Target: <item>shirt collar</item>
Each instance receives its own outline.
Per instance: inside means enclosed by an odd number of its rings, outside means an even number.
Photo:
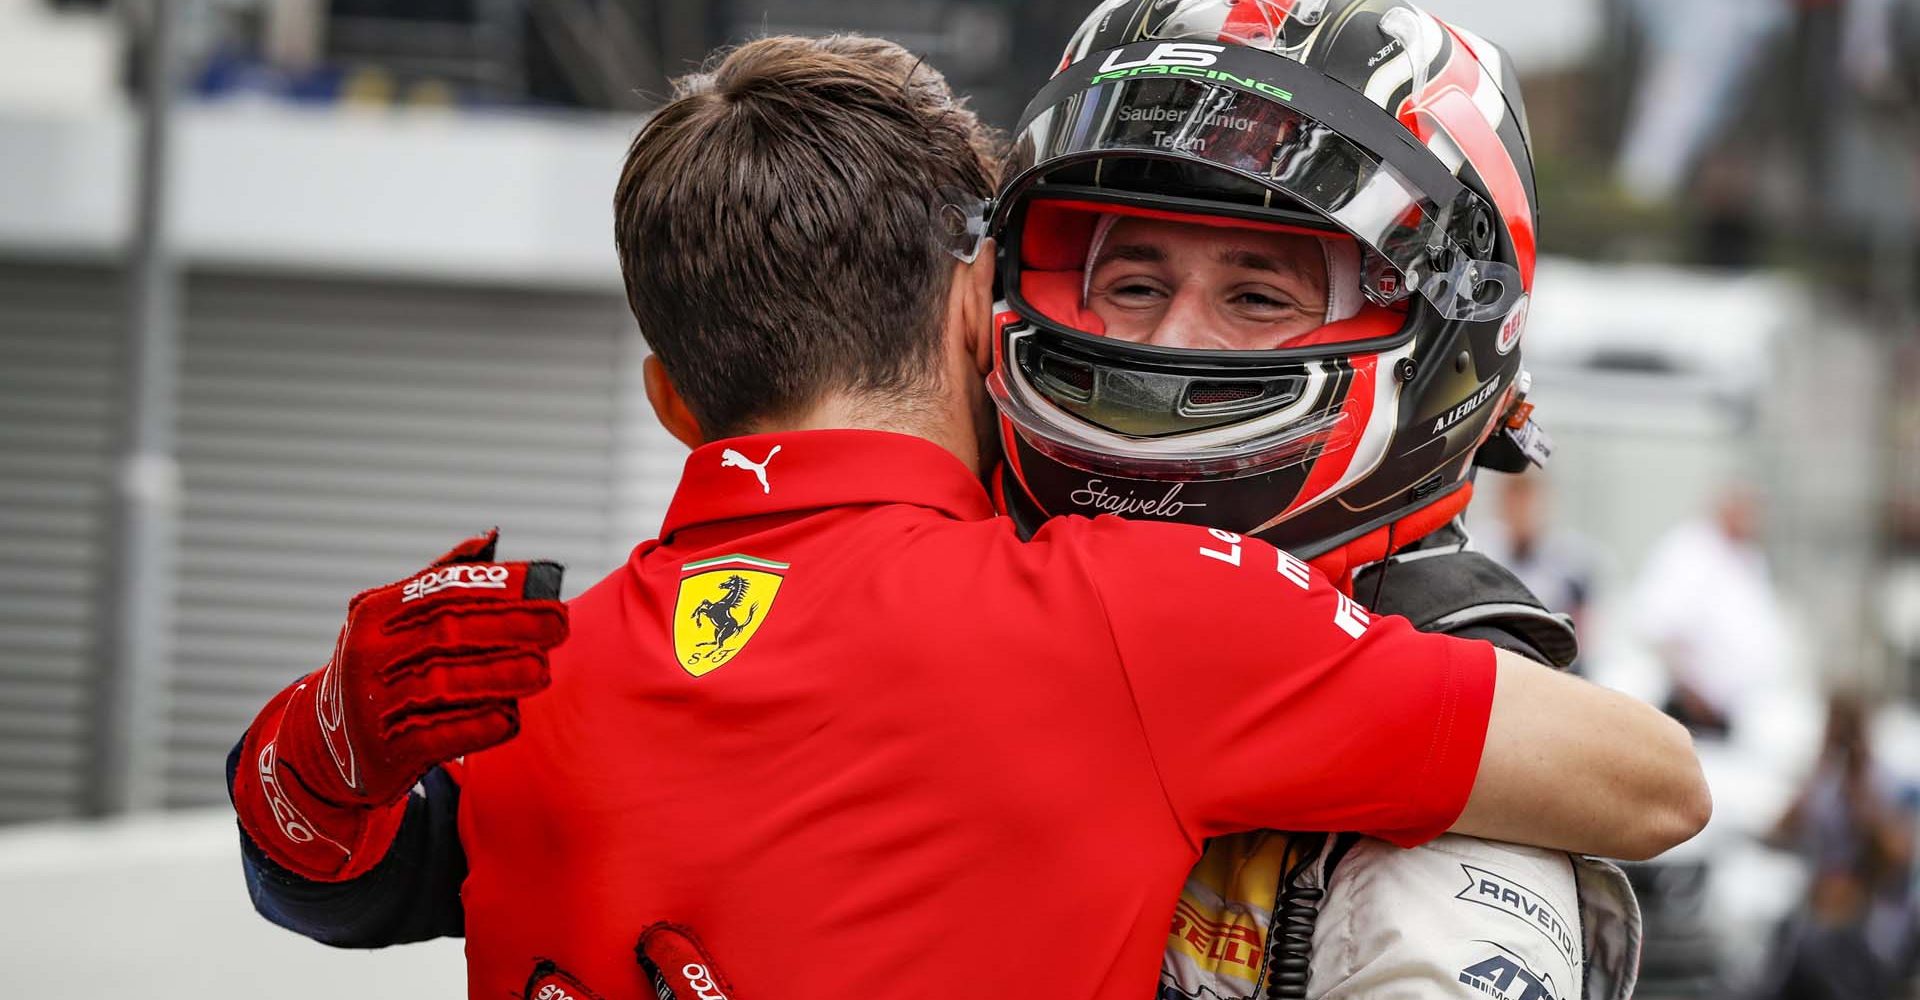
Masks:
[[[734,519],[841,506],[899,503],[926,506],[963,520],[984,520],[994,514],[982,483],[950,452],[926,439],[898,433],[865,430],[833,429],[741,436],[713,442],[694,450],[686,462],[681,482],[670,505],[661,532],[662,539],[691,526]]]

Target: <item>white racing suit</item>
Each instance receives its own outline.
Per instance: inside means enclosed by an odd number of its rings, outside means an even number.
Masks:
[[[1638,964],[1641,927],[1639,909],[1623,872],[1605,861],[1449,834],[1412,851],[1358,835],[1293,834],[1265,831],[1212,839],[1182,892],[1163,963],[1158,1000],[1265,1000],[1275,998],[1402,1000],[1617,1000],[1631,996]],[[1365,570],[1355,581],[1354,596],[1379,612],[1405,615],[1422,629],[1475,637],[1561,667],[1573,660],[1572,630],[1564,618],[1546,613],[1509,572],[1477,553],[1461,551],[1457,538]]]

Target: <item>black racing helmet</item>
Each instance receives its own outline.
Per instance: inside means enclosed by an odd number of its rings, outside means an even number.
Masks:
[[[1504,53],[1400,0],[1108,0],[1076,32],[1055,75],[1025,110],[987,228],[998,244],[1001,299],[991,392],[999,408],[1005,464],[1001,502],[1030,528],[1049,515],[1107,513],[1190,522],[1251,534],[1311,557],[1457,494],[1467,483],[1475,457],[1513,472],[1544,458],[1545,441],[1525,418],[1519,352],[1535,265],[1536,199],[1524,111]],[[1203,244],[1273,246],[1290,255],[1290,268],[1316,272],[1325,300],[1254,292],[1221,300],[1232,334],[1169,340],[1117,332],[1115,308],[1174,301],[1171,284],[1129,286],[1122,295],[1096,286],[1096,273],[1114,258],[1166,261],[1147,233]],[[1265,337],[1258,319],[1290,314],[1294,333]]]

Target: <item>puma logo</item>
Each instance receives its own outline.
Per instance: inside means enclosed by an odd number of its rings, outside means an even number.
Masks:
[[[722,453],[722,468],[736,468],[752,472],[760,483],[764,494],[770,494],[770,486],[767,475],[767,467],[773,458],[780,451],[782,446],[776,444],[763,461],[754,463],[737,450],[727,449]]]

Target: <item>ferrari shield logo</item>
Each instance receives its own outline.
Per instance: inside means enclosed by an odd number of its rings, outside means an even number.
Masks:
[[[685,564],[677,598],[674,625],[674,647],[680,665],[696,678],[727,662],[747,646],[769,614],[789,564],[737,554]]]

